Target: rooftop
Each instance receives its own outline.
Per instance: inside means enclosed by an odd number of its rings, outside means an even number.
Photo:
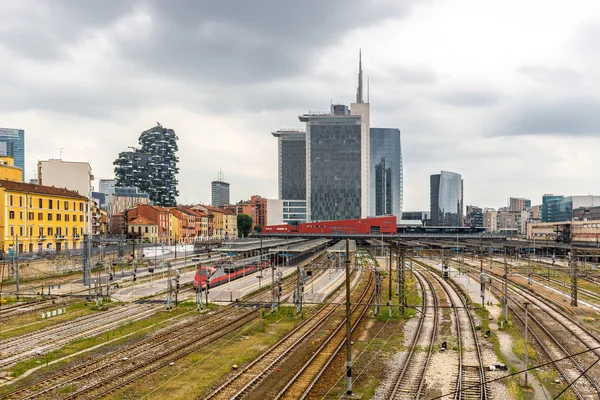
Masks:
[[[57,188],[52,186],[48,186],[4,180],[0,180],[0,187],[4,187],[6,190],[23,192],[30,193],[34,193],[50,195],[62,197],[77,198],[75,199],[87,200],[86,196],[83,196],[76,192],[68,190],[65,188]]]

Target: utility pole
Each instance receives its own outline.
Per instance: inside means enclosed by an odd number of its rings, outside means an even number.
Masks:
[[[486,281],[486,275],[483,268],[483,247],[482,249],[480,261],[480,287],[481,291],[480,295],[481,299],[481,307],[484,308],[485,306],[485,288],[486,284],[485,279]]]
[[[392,265],[393,259],[391,243],[390,242],[390,247],[388,277],[388,281],[389,285],[388,292],[389,297],[388,300],[388,312],[390,319],[392,315],[392,306],[391,308],[392,300]]]
[[[399,248],[396,254],[396,294],[399,298],[399,305],[400,303],[400,250]]]
[[[172,291],[171,270],[171,264],[167,262],[167,269],[168,273],[167,276],[168,294],[167,298],[166,309],[169,310],[172,308]]]
[[[524,304],[525,310],[525,368],[524,383],[525,387],[528,387],[528,371],[527,373],[528,365],[528,308],[529,302],[525,302]]]
[[[400,297],[401,311],[401,315],[404,315],[404,309],[406,301],[405,296],[405,250],[403,247],[402,252],[401,262],[400,285]]]
[[[346,364],[347,386],[346,395],[353,395],[352,386],[352,365],[351,342],[351,326],[350,303],[350,261],[349,240],[347,237],[346,242],[346,258],[345,262],[346,294]]]
[[[18,244],[19,240],[19,236],[17,234],[16,239],[16,245],[14,255],[15,253],[16,257],[14,257],[15,267],[15,271],[16,291],[16,298],[19,299],[19,249]]]
[[[577,262],[577,256],[571,252],[571,306],[576,307],[578,306],[578,296],[577,267],[578,269]]]
[[[276,308],[275,297],[275,263],[271,262],[272,281],[271,290],[272,294],[271,311],[273,313],[274,313]],[[277,252],[275,255],[275,260],[277,260]]]
[[[504,275],[503,300],[504,312],[503,310],[505,324],[506,323],[508,323],[508,265],[507,260],[505,254],[504,265]]]
[[[376,283],[375,290],[376,303],[374,306],[374,315],[377,316],[379,315],[379,309],[381,289],[381,276],[378,270],[375,271],[376,276],[375,285]]]

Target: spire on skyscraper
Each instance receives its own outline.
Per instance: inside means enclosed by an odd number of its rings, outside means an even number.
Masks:
[[[359,49],[359,64],[358,83],[356,99],[356,103],[363,103],[363,83],[362,66],[361,53],[361,49]]]

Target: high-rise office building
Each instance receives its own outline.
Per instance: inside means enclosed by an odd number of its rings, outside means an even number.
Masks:
[[[219,171],[218,179],[211,182],[211,205],[214,207],[221,207],[230,204],[230,184],[223,181],[223,174]]]
[[[280,130],[271,134],[278,139],[278,168],[279,182],[278,186],[279,192],[279,199],[306,200],[306,132],[299,130],[293,130]]]
[[[463,226],[463,181],[460,174],[441,170],[441,174],[430,175],[430,196],[431,222],[433,226]]]
[[[403,184],[403,171],[400,133],[399,129],[389,128],[370,128],[370,135],[370,216],[391,215],[395,215],[399,221],[402,216]]]
[[[555,207],[551,207],[551,203],[559,201],[565,197],[562,195],[544,194],[542,197],[542,203],[540,209],[541,218],[542,222],[556,222],[556,218],[553,214],[555,210]]]
[[[25,157],[24,152],[25,148],[24,141],[24,130],[18,129],[0,128],[0,156],[7,156],[12,157],[14,161],[14,165],[22,170],[23,182],[25,178]]]
[[[178,138],[173,129],[168,129],[158,125],[140,134],[139,141],[141,148],[119,153],[119,158],[114,161],[116,180],[116,186],[125,187],[136,187],[141,191],[148,194],[154,204],[160,206],[175,206],[178,193],[176,175],[179,171],[177,167],[178,160],[176,153],[178,149],[177,142]]]
[[[332,105],[329,113],[310,113],[299,116],[300,121],[306,123],[306,213],[308,221],[366,218],[370,211],[370,104],[363,101],[362,78],[362,64],[359,58],[359,78],[356,103],[352,103],[349,108],[341,104]]]

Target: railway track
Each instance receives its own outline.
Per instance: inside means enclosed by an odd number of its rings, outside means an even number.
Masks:
[[[486,381],[485,368],[482,357],[477,332],[473,318],[469,311],[464,299],[460,294],[461,290],[453,282],[442,279],[436,273],[432,273],[430,269],[426,264],[416,260],[412,260],[417,264],[425,268],[428,276],[435,280],[447,298],[453,310],[455,323],[455,332],[457,340],[457,367],[457,376],[455,390],[455,399],[462,399],[467,400],[475,399],[484,400],[489,398]]]
[[[117,308],[107,312],[101,312],[81,317],[69,322],[55,325],[6,340],[0,341],[0,352],[3,356],[0,360],[0,368],[6,368],[21,360],[40,352],[46,352],[56,349],[77,338],[92,336],[116,327],[124,321],[133,321],[141,319],[153,314],[158,308],[141,305],[129,306],[131,307]]]
[[[257,358],[246,366],[238,373],[231,377],[212,392],[203,398],[206,400],[211,399],[236,399],[241,398],[259,384],[265,376],[273,372],[275,368],[294,351],[304,344],[309,336],[319,329],[335,312],[341,308],[341,298],[338,297],[332,302],[325,305],[280,340],[264,352]],[[362,271],[358,271],[352,286],[353,288],[360,278]]]
[[[436,338],[438,327],[438,299],[437,294],[431,282],[419,272],[414,272],[421,289],[423,296],[423,306],[421,310],[418,326],[412,340],[408,354],[403,364],[403,368],[399,370],[398,374],[394,379],[395,383],[386,395],[387,399],[417,399],[422,398],[422,393],[425,380],[425,376]],[[426,351],[420,351],[424,347]]]
[[[261,302],[267,302],[271,295],[270,291],[262,291],[245,299],[254,303],[254,307],[239,307],[235,304],[228,306],[220,312],[196,318],[152,336],[118,351],[110,353],[28,385],[17,389],[2,398],[13,399],[25,399],[44,398],[55,395],[58,390],[66,385],[79,386],[79,389],[66,398],[99,398],[131,383],[198,349],[235,331],[258,317],[256,310]],[[289,296],[294,282],[289,279],[283,282],[284,296]]]
[[[564,358],[570,355],[589,349],[591,354],[572,357],[553,364],[559,374],[569,383],[574,383],[571,387],[574,395],[580,399],[600,398],[600,388],[597,381],[600,370],[599,365],[585,373],[586,368],[594,362],[600,355],[600,350],[590,350],[600,348],[600,342],[593,333],[584,328],[576,321],[561,310],[560,305],[555,305],[552,300],[541,297],[538,293],[525,290],[517,284],[508,280],[509,284],[510,301],[509,308],[524,326],[524,302],[529,302],[531,306],[528,311],[531,323],[528,330],[532,335],[549,360]],[[492,275],[492,289],[501,299],[502,287],[502,279]],[[473,278],[478,279],[475,273]],[[581,374],[582,378],[578,379]]]
[[[309,359],[302,365],[301,365],[296,373],[288,382],[274,397],[274,399],[305,399],[336,356],[339,353],[346,342],[346,335],[345,328],[346,318],[344,318],[340,324],[323,340],[321,344]],[[369,280],[359,298],[355,303],[351,311],[351,331],[354,331],[368,310],[368,305],[372,302],[375,293],[374,288],[374,282],[373,274],[369,274]]]

